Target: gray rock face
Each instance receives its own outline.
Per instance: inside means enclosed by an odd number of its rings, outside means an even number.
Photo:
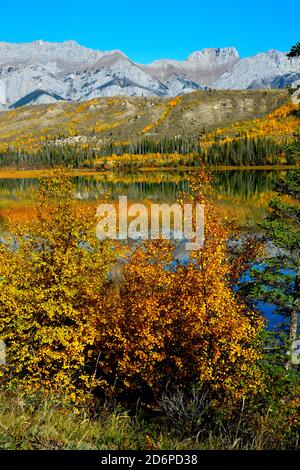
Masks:
[[[236,89],[259,88],[283,88],[285,85],[284,81],[280,82],[281,77],[288,76],[291,78],[294,74],[300,74],[300,58],[290,60],[287,58],[285,53],[274,50],[272,50],[265,53],[261,53],[249,58],[239,60],[232,68],[213,83],[212,87],[219,89]],[[292,84],[293,80],[287,80],[287,84]]]
[[[239,56],[237,50],[234,48],[226,48],[222,49],[206,49],[192,53],[185,61],[178,61],[166,59],[156,61],[144,68],[159,80],[164,81],[174,76],[193,81],[201,87],[206,87],[211,84],[218,78],[231,69],[239,60]]]
[[[270,89],[275,88],[282,89],[288,86],[295,86],[300,79],[300,73],[288,73],[288,74],[276,76],[274,78],[273,76],[265,78],[259,79],[255,79],[250,85],[247,89]]]
[[[62,100],[75,101],[85,101],[96,97],[125,95],[132,96],[174,96],[200,89],[214,88],[219,89],[282,88],[288,84],[292,84],[300,78],[300,59],[288,60],[283,52],[271,51],[245,59],[240,59],[237,50],[233,48],[215,49],[206,49],[192,53],[185,61],[165,59],[159,60],[147,65],[136,64],[119,50],[109,51],[97,51],[81,46],[72,40],[61,43],[50,43],[41,40],[23,44],[0,43],[0,109],[6,109],[20,106],[53,102]]]

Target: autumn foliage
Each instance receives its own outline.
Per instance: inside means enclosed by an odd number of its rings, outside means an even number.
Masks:
[[[96,335],[95,320],[98,313],[99,300],[104,296],[103,287],[106,281],[107,265],[109,258],[109,247],[101,245],[94,235],[95,211],[76,205],[73,200],[73,186],[63,171],[52,179],[46,179],[42,181],[36,204],[36,217],[29,222],[22,224],[13,223],[9,226],[5,244],[1,244],[0,258],[1,278],[0,308],[1,312],[0,337],[7,344],[8,365],[1,368],[1,374],[5,382],[32,391],[42,389],[64,394],[66,398],[75,401],[85,400],[96,384],[94,372],[90,368],[96,364],[89,361]]]
[[[73,199],[73,187],[64,171],[42,182],[36,204],[37,218],[30,223],[10,226],[6,244],[1,245],[0,259],[1,279],[0,304],[1,314],[0,337],[7,345],[8,364],[1,369],[2,382],[28,390],[41,390],[63,394],[67,400],[77,403],[86,402],[93,394],[124,397],[132,396],[150,400],[159,396],[169,386],[187,387],[193,384],[204,386],[217,401],[252,395],[263,387],[263,378],[258,365],[260,354],[256,339],[262,328],[262,319],[248,308],[234,292],[231,283],[233,276],[226,248],[227,233],[214,209],[201,195],[201,188],[197,188],[194,199],[205,204],[205,244],[203,249],[192,253],[186,262],[175,262],[174,247],[170,241],[158,240],[132,246],[111,246],[111,241],[101,242],[95,237],[96,211],[76,204]]]
[[[107,297],[109,311],[116,311],[105,337],[101,339],[99,347],[106,345],[99,362],[99,370],[105,371],[108,382],[113,385],[113,391],[141,392],[146,390],[151,394],[158,395],[168,386],[181,386],[192,383],[204,384],[220,400],[225,397],[236,398],[254,393],[262,386],[262,377],[257,366],[260,355],[256,342],[257,335],[262,327],[262,318],[248,309],[232,290],[230,281],[233,275],[226,248],[227,234],[212,206],[199,195],[200,202],[205,202],[206,217],[205,222],[206,240],[204,249],[193,252],[188,262],[175,262],[174,244],[163,240],[151,241],[134,249],[123,267],[119,289],[113,289]],[[236,263],[236,271],[241,267]]]

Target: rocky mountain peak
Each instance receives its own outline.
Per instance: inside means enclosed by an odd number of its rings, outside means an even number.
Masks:
[[[187,60],[191,62],[201,61],[205,60],[214,62],[218,61],[220,62],[233,61],[231,60],[238,61],[239,59],[239,55],[237,49],[232,47],[226,48],[206,48],[200,51],[195,51],[189,56]]]
[[[235,47],[209,48],[193,52],[184,60],[159,59],[148,65],[142,65],[133,61],[119,50],[105,51],[91,49],[83,46],[72,40],[61,42],[48,42],[41,39],[30,43],[16,43],[0,42],[0,108],[6,108],[61,100],[76,101],[88,100],[95,97],[124,95],[135,96],[173,96],[199,89],[213,88],[220,89],[281,88],[299,81],[300,69],[300,59],[289,60],[284,52],[273,50],[250,57],[241,59]]]

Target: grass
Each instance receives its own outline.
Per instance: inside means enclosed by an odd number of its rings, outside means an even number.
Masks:
[[[135,414],[130,413],[126,410],[116,405],[108,404],[102,406],[93,417],[85,412],[78,414],[62,405],[56,400],[48,398],[44,399],[34,395],[26,398],[15,394],[1,392],[0,397],[0,448],[8,450],[208,450],[229,449],[252,450],[292,448],[298,443],[292,442],[285,442],[276,437],[276,431],[272,429],[272,421],[268,420],[268,413],[257,428],[251,429],[251,423],[245,421],[243,408],[238,419],[232,423],[226,422],[205,431],[205,427],[186,431],[188,427],[168,422],[167,416],[152,410],[151,414],[136,410]]]
[[[8,397],[2,395],[0,399],[0,448],[12,450],[32,450],[36,449],[45,450],[100,450],[171,449],[186,449],[197,448],[196,439],[179,439],[167,430],[162,430],[158,425],[145,421],[142,417],[130,416],[127,411],[117,407],[113,409],[104,406],[99,413],[92,418],[87,414],[83,413],[79,415],[70,410],[61,407],[59,403],[49,400],[36,401],[33,397],[26,399],[15,396]]]

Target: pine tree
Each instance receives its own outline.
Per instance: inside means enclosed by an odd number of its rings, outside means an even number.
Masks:
[[[300,57],[300,42],[298,42],[298,43],[294,45],[291,49],[291,50],[287,55],[288,58],[290,59],[298,57]]]
[[[269,257],[262,266],[256,267],[252,269],[252,275],[255,280],[254,287],[250,287],[250,296],[262,299],[277,306],[278,311],[289,318],[288,350],[289,358],[286,364],[286,368],[290,369],[292,365],[291,356],[292,348],[293,344],[297,337],[298,325],[298,316],[300,309],[300,195],[300,170],[290,173],[279,181],[276,186],[278,195],[270,202],[271,214],[261,225],[265,230],[267,239],[272,241],[277,248],[276,253]]]

